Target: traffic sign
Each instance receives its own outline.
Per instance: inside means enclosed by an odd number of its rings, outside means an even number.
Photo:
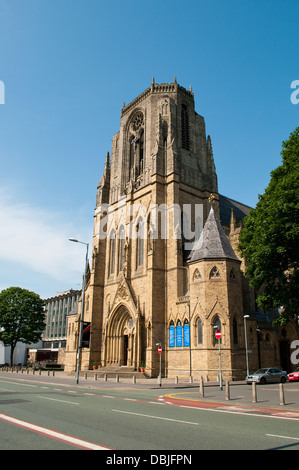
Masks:
[[[158,348],[158,353],[161,354],[162,352],[162,348],[160,345]]]
[[[216,330],[215,335],[217,339],[220,339],[221,337],[221,331],[220,330]]]

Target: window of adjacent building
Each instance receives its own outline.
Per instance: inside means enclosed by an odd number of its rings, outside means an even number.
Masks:
[[[189,129],[189,120],[188,115],[187,108],[185,104],[183,104],[181,110],[181,130],[182,148],[183,148],[190,151]]]

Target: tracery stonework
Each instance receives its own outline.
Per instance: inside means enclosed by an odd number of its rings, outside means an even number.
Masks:
[[[142,126],[144,122],[143,121],[143,114],[140,112],[138,112],[134,118],[131,125],[133,130],[136,131]]]

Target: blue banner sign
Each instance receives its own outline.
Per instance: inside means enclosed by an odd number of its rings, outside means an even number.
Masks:
[[[190,347],[190,328],[189,324],[185,324],[183,329],[184,331],[184,346],[186,347]]]
[[[169,331],[169,347],[175,347],[175,328],[174,326],[170,326]]]
[[[183,343],[181,342],[183,341],[182,336],[182,327],[179,323],[176,328],[176,346],[178,347],[182,347]]]

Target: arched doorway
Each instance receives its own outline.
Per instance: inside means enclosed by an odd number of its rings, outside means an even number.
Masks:
[[[112,314],[107,327],[106,348],[106,364],[109,365],[136,367],[136,326],[132,316],[129,311],[125,306],[121,306]]]

